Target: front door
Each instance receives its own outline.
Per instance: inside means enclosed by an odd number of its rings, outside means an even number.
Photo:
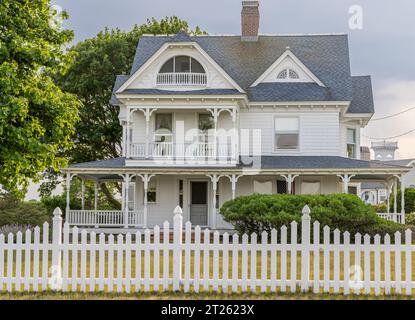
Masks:
[[[193,225],[207,226],[208,222],[208,213],[207,190],[208,182],[198,182],[194,181],[190,182],[191,186],[191,195],[190,216],[190,220]]]

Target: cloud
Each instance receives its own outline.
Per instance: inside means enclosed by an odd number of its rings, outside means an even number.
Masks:
[[[373,119],[391,115],[415,106],[415,81],[408,81],[392,79],[380,83],[374,86],[375,103],[376,113]],[[379,121],[371,121],[368,125],[362,132],[365,135],[372,137],[386,137],[395,136],[406,132],[415,129],[415,109],[404,114],[391,118]],[[396,154],[397,158],[415,158],[415,133],[391,140],[399,142],[399,149]],[[362,136],[362,143],[369,145],[371,140]]]

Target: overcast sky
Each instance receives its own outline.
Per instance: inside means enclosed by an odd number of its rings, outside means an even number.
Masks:
[[[353,75],[362,75],[371,74],[373,83],[376,111],[375,118],[392,114],[415,106],[415,64],[413,60],[415,52],[415,29],[414,25],[415,1],[409,0],[261,0],[260,5],[261,17],[260,32],[272,34],[315,33],[349,33],[352,70]],[[69,12],[70,18],[64,26],[75,31],[75,41],[80,41],[95,35],[106,26],[112,28],[117,27],[123,30],[130,30],[134,24],[142,24],[149,17],[159,18],[174,15],[188,21],[191,27],[198,25],[210,34],[240,34],[240,22],[241,0],[177,0],[173,1],[159,0],[57,0],[53,2]],[[372,122],[363,130],[363,134],[372,137],[386,137],[398,135],[415,128],[415,110],[385,121]],[[398,139],[400,148],[396,158],[415,158],[415,133]],[[360,5],[363,10],[363,29],[353,30],[349,28],[349,8],[354,5]],[[364,145],[371,141],[362,137]]]

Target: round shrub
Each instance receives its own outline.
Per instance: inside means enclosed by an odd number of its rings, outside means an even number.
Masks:
[[[255,195],[243,196],[227,202],[223,205],[220,211],[226,221],[232,224],[239,233],[261,233],[263,230],[268,232],[274,228],[278,230],[284,225],[288,227],[292,221],[298,222],[301,228],[301,222],[302,210],[306,204],[310,207],[312,222],[319,221],[322,229],[325,225],[330,227],[332,232],[336,228],[343,232],[348,231],[353,235],[357,233],[374,235],[377,234],[383,235],[387,233],[391,234],[397,231],[404,231],[405,227],[396,223],[388,221],[378,217],[375,211],[370,205],[366,205],[361,199],[354,195],[339,194],[327,195],[265,195],[253,194]]]

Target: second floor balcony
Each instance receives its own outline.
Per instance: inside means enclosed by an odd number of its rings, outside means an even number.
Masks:
[[[129,152],[129,158],[138,159],[166,159],[192,161],[206,161],[210,160],[231,161],[236,159],[237,152],[236,145],[229,143],[200,142],[188,143],[160,142],[153,142],[148,144],[142,143],[134,143],[130,144]]]
[[[157,76],[157,85],[166,86],[202,86],[200,87],[206,86],[207,82],[207,75],[204,73],[196,73],[185,72],[181,73],[159,73]]]

